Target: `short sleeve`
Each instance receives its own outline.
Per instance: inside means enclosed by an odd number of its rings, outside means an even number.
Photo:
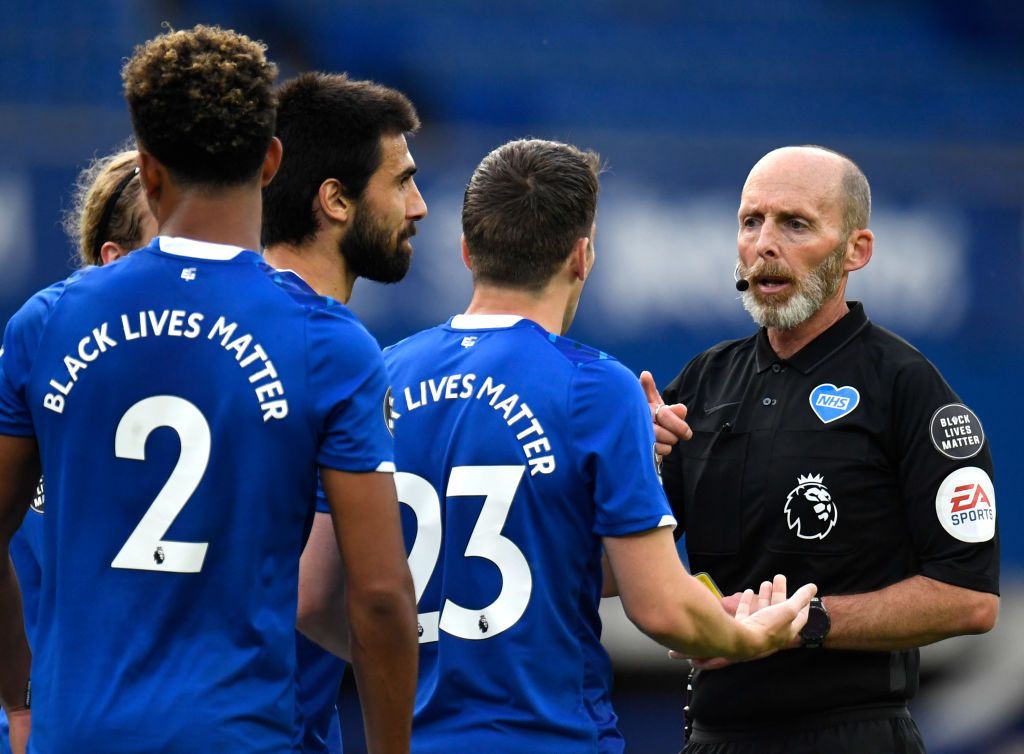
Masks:
[[[999,538],[996,523],[996,500],[991,453],[980,419],[960,400],[930,363],[923,358],[902,368],[897,375],[893,398],[893,418],[890,429],[898,462],[900,488],[905,501],[909,530],[922,574],[939,581],[974,590],[999,594]]]
[[[27,437],[35,435],[26,391],[26,387],[47,314],[48,308],[45,297],[40,293],[32,297],[10,320],[5,331],[3,344],[0,348],[0,434]]]
[[[595,533],[601,536],[621,536],[675,524],[659,479],[654,451],[654,437],[649,408],[637,378],[617,361],[603,359],[579,364],[570,389],[570,407],[573,438],[582,472],[596,506]]]
[[[339,306],[337,311],[327,310],[314,312],[309,319],[308,350],[310,384],[320,426],[320,440],[317,461],[320,466],[351,472],[394,471],[393,444],[386,424],[384,407],[389,384],[380,350],[376,342],[358,322]]]

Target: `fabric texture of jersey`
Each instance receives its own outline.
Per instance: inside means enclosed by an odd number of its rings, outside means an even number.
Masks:
[[[784,572],[792,586],[814,581],[821,596],[873,592],[917,574],[976,591],[998,593],[998,552],[991,456],[978,422],[955,459],[933,441],[932,430],[947,423],[970,422],[967,410],[931,363],[903,340],[868,321],[860,304],[851,302],[849,313],[788,360],[778,359],[762,330],[751,338],[723,343],[696,357],[663,393],[666,403],[686,403],[694,439],[679,444],[663,465],[665,488],[685,536],[689,562],[694,571],[707,571],[727,595]],[[703,728],[759,729],[782,720],[792,723],[799,717],[824,720],[831,714],[876,706],[881,710],[905,703],[918,688],[919,651],[893,652],[833,651],[826,648],[788,650],[765,659],[695,674],[690,714]],[[961,517],[950,511],[976,504],[972,515],[984,517],[988,533],[971,542],[969,534],[950,534]],[[948,494],[950,479],[959,493]]]
[[[528,319],[461,315],[446,324],[418,334],[384,351],[392,386],[389,414],[395,431],[396,478],[420,612],[420,673],[413,732],[413,752],[597,752],[600,726],[592,711],[597,708],[614,729],[614,715],[587,694],[605,694],[608,688],[587,675],[607,672],[607,657],[600,645],[601,537],[626,535],[674,523],[655,471],[650,413],[636,378],[616,360],[596,350],[550,334]]]
[[[296,677],[297,727],[300,754],[322,754],[336,751],[340,754],[340,735],[337,702],[340,686],[347,665],[344,661],[327,652],[296,631]]]
[[[317,464],[357,473],[393,468],[391,446],[380,412],[387,381],[377,343],[343,305],[317,295],[292,273],[276,272],[252,251],[180,239],[156,238],[150,246],[106,267],[87,270],[59,290],[48,289],[29,300],[8,325],[0,367],[0,433],[37,436],[46,488],[40,607],[35,641],[32,752],[242,751],[279,752],[294,748],[294,630],[298,559],[313,512]]]

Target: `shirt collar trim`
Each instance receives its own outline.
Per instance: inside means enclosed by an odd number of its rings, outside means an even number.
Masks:
[[[458,314],[451,319],[450,326],[454,329],[462,330],[495,329],[512,327],[524,318],[518,315],[496,314]]]
[[[766,328],[761,328],[756,337],[756,367],[758,373],[762,373],[776,363],[782,363],[791,366],[804,374],[809,374],[858,335],[869,323],[862,304],[858,302],[848,302],[849,312],[787,360],[780,359],[769,344]]]
[[[158,236],[156,240],[156,246],[160,251],[172,255],[212,261],[227,261],[233,259],[246,250],[240,247],[207,242],[181,237],[172,237]]]

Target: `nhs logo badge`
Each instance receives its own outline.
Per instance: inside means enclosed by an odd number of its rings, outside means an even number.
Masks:
[[[856,388],[849,386],[838,387],[830,383],[825,383],[814,388],[809,395],[809,400],[811,408],[822,422],[827,424],[849,414],[859,405],[860,395]]]

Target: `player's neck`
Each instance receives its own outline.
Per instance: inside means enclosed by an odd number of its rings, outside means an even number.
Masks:
[[[841,290],[824,304],[814,315],[796,327],[788,329],[767,328],[768,341],[780,359],[787,359],[795,354],[848,313],[849,309],[845,299],[845,285]]]
[[[195,240],[241,247],[252,250],[259,250],[260,244],[261,194],[250,185],[213,192],[182,192],[176,196],[172,206],[164,208],[166,213],[161,213],[159,235],[189,238]]]
[[[264,250],[264,257],[268,264],[277,269],[289,269],[296,273],[318,294],[330,297],[347,304],[351,296],[355,278],[348,269],[344,259],[338,250],[337,242],[332,239],[325,238],[323,234],[317,234],[313,241],[299,245],[284,243],[273,244]]]
[[[562,335],[568,303],[568,291],[563,295],[549,287],[539,293],[518,289],[497,286],[476,281],[471,301],[466,310],[465,314],[496,314],[517,315],[537,323],[549,332]]]

